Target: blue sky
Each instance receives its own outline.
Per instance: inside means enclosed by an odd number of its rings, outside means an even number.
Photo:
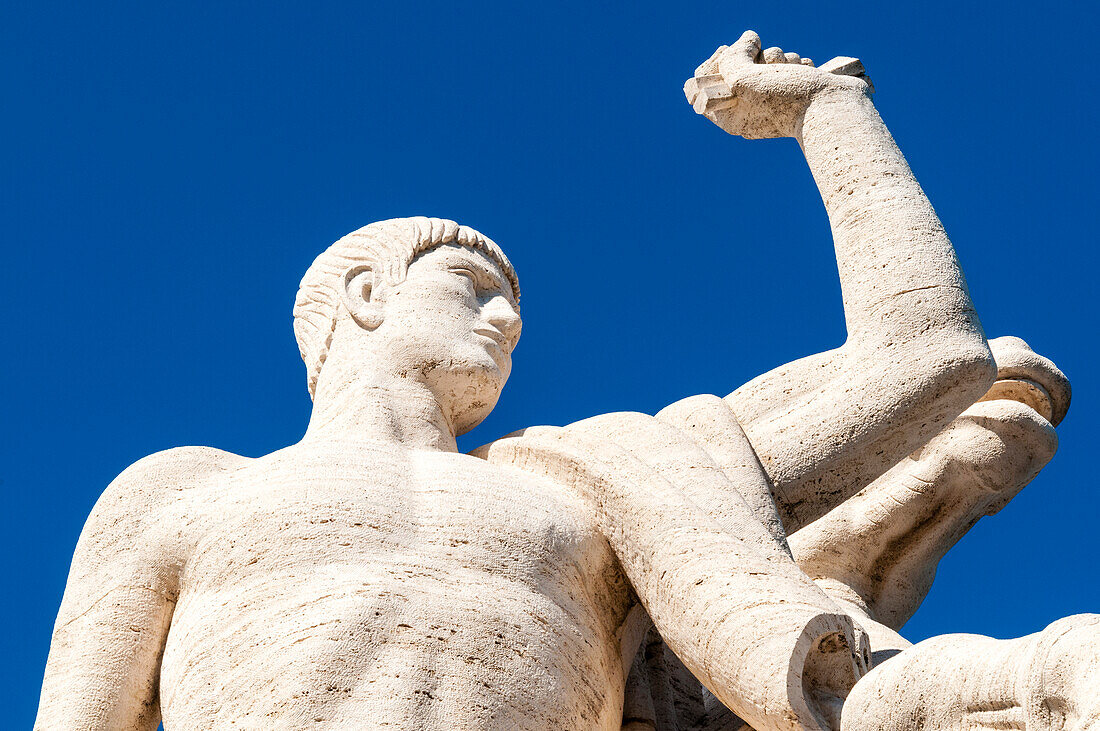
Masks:
[[[861,56],[876,82],[878,106],[955,241],[988,335],[1018,334],[1060,365],[1073,381],[1074,399],[1053,464],[1000,515],[982,521],[943,562],[931,595],[906,630],[914,640],[953,630],[1020,636],[1066,614],[1100,610],[1092,523],[1100,505],[1093,473],[1100,381],[1095,334],[1097,111],[1093,35],[1098,13],[1057,3],[648,3],[111,3],[6,3],[0,13],[0,64],[6,111],[0,118],[0,225],[6,244],[2,280],[8,306],[3,351],[0,485],[3,489],[5,673],[11,727],[29,727],[71,552],[85,517],[104,486],[123,468],[151,451],[203,443],[255,457],[298,440],[311,408],[289,321],[296,284],[313,257],[339,236],[375,219],[418,214],[453,218],[485,231],[507,250],[523,280],[525,328],[512,379],[495,413],[461,444],[468,448],[519,427],[626,409],[652,412],[691,393],[725,393],[772,366],[840,344],[844,336],[838,281],[823,207],[794,141],[749,142],[726,136],[689,110],[680,88],[697,63],[747,28],[819,62],[840,54]]]

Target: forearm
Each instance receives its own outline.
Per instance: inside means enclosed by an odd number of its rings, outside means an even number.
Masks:
[[[862,488],[921,445],[983,394],[993,380],[995,367],[951,245],[932,208],[867,95],[869,87],[860,62],[841,58],[815,69],[794,53],[761,50],[760,38],[750,30],[731,46],[722,47],[698,68],[684,89],[695,110],[729,133],[751,138],[792,137],[799,141],[821,193],[834,236],[849,336],[842,347],[788,364],[755,379],[726,397],[773,484],[775,501],[788,534],[814,520]]]
[[[982,516],[996,513],[1024,487],[1053,456],[1058,442],[1054,427],[1029,406],[1012,400],[997,398],[976,403],[920,450],[902,461],[862,491],[788,539],[797,562],[809,575],[843,582],[857,593],[875,619],[898,630],[918,608],[931,586],[939,561]]]
[[[798,136],[828,212],[842,286],[848,339],[842,347],[778,368],[750,382],[727,397],[772,478],[787,530],[792,533],[859,490],[928,440],[985,392],[994,377],[995,367],[953,249],[935,213],[870,100],[857,90],[844,88],[822,91],[808,104]]]
[[[804,113],[798,139],[823,200],[830,221],[841,282],[849,341],[869,339],[879,344],[896,338],[911,339],[914,332],[930,328],[961,338],[982,341],[984,337],[953,248],[935,212],[869,97],[853,89],[829,89],[814,96]]]
[[[775,502],[789,536],[838,506],[931,439],[986,390],[993,369],[984,344],[960,344],[935,340],[924,343],[898,343],[862,352],[844,349],[804,359],[753,380],[726,398],[771,480]]]
[[[956,469],[929,469],[929,465],[907,459],[831,512],[788,538],[795,560],[809,575],[842,583],[858,595],[872,618],[897,631],[912,616],[930,589],[939,561],[988,509],[997,496]]]
[[[664,640],[684,665],[727,707],[760,731],[834,728],[827,698],[842,699],[869,664],[868,642],[851,617],[802,576],[795,575],[773,561],[762,560],[751,546],[707,525],[662,525],[667,515],[648,524],[632,518],[632,530],[613,544],[625,570]],[[654,506],[647,506],[637,517],[655,515]]]

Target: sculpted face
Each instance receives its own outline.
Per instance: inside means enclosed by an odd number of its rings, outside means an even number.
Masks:
[[[464,433],[482,421],[493,409],[511,372],[511,355],[520,337],[521,323],[511,284],[495,262],[478,250],[448,243],[424,252],[411,263],[404,281],[395,285],[380,281],[369,271],[349,280],[349,293],[372,311],[378,325],[366,336],[373,340],[372,352],[383,352],[400,375],[417,374],[429,386],[457,434]]]

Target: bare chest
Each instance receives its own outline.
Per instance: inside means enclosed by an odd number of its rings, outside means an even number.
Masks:
[[[376,689],[425,705],[421,710],[430,715],[469,706],[458,699],[477,696],[489,715],[502,713],[514,701],[511,677],[529,678],[524,692],[571,700],[600,677],[604,687],[582,705],[602,717],[620,682],[615,633],[628,593],[605,541],[592,526],[582,503],[554,484],[455,454],[441,459],[282,465],[233,478],[238,483],[221,486],[207,506],[207,526],[187,565],[164,663],[164,691],[169,701],[183,693],[192,718],[207,716],[205,709],[235,708],[238,716],[280,707],[302,709],[339,701],[345,709],[362,707],[351,700],[360,698],[378,714]],[[212,668],[220,677],[213,694],[206,685]],[[256,677],[269,694],[255,694]]]
[[[412,459],[345,458],[276,462],[265,469],[245,470],[218,486],[197,510],[206,512],[184,578],[185,587],[213,591],[259,573],[330,567],[353,573],[360,569],[370,571],[385,563],[449,570],[484,571],[513,580],[539,580],[573,565],[575,571],[600,570],[611,558],[584,504],[565,488],[525,473],[496,466],[462,455],[433,455]]]

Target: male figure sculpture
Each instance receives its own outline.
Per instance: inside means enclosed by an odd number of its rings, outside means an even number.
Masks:
[[[783,366],[720,398],[698,395],[653,415],[609,414],[562,428],[535,427],[466,455],[456,453],[455,437],[485,419],[501,394],[520,332],[517,276],[498,246],[474,230],[435,218],[396,219],[366,226],[330,246],[306,273],[295,307],[295,331],[308,372],[314,412],[301,442],[254,460],[207,448],[181,448],[153,455],[130,467],[106,489],[81,535],[54,634],[37,725],[41,729],[155,729],[242,728],[382,728],[617,729],[621,727],[625,679],[649,618],[674,653],[722,703],[756,729],[836,728],[843,698],[869,667],[873,647],[850,613],[796,566],[784,537],[824,515],[930,440],[991,387],[996,369],[949,240],[869,99],[867,82],[850,68],[815,69],[792,54],[762,53],[752,34],[707,62],[731,93],[718,101],[711,85],[697,105],[730,132],[798,138],[830,214],[850,336],[842,347]]]

